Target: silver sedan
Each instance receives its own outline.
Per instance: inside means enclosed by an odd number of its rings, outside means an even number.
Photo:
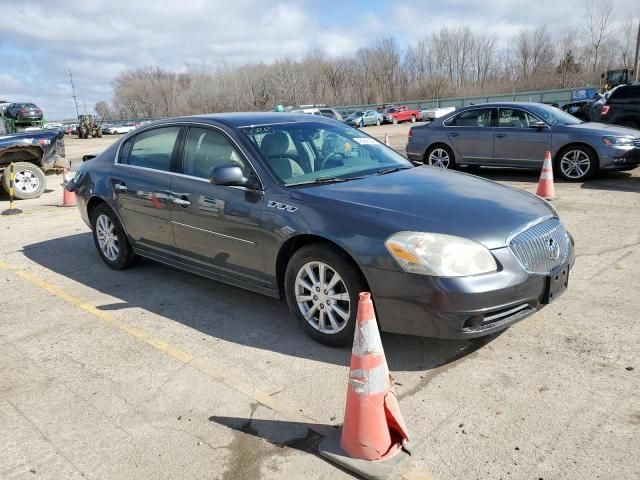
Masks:
[[[605,170],[630,170],[640,165],[640,130],[591,122],[584,122],[557,108],[545,104],[512,102],[475,105],[466,107],[426,125],[412,127],[406,149],[408,159],[439,167],[451,169],[461,165],[471,166],[475,165],[541,169],[546,150],[551,151],[555,173],[568,181],[584,181]]]

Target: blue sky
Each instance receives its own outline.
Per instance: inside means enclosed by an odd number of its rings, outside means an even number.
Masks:
[[[213,65],[222,62],[271,61],[283,55],[299,56],[312,47],[320,47],[330,55],[350,54],[380,38],[392,36],[403,47],[444,26],[468,25],[477,30],[491,31],[503,40],[524,27],[545,24],[553,31],[559,31],[566,26],[581,26],[585,0],[486,0],[482,1],[462,0],[433,1],[405,0],[388,1],[378,0],[238,0],[230,1],[200,0],[128,0],[71,0],[55,6],[44,0],[0,0],[0,39],[0,100],[32,101],[41,106],[49,119],[73,118],[75,114],[67,70],[72,69],[77,87],[89,110],[100,100],[111,101],[113,78],[122,71],[144,65],[154,65],[175,70],[184,69],[187,63]],[[635,0],[615,0],[614,16],[617,20],[640,13],[640,4]]]

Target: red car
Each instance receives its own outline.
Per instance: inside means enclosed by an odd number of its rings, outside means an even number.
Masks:
[[[396,124],[407,121],[416,122],[420,117],[420,111],[411,109],[405,106],[394,106],[388,108],[383,112],[384,122]]]

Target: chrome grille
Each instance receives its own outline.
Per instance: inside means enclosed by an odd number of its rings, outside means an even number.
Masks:
[[[529,228],[515,236],[509,243],[509,247],[520,264],[528,273],[547,274],[563,264],[567,259],[570,249],[570,240],[561,222],[556,218],[550,218]]]

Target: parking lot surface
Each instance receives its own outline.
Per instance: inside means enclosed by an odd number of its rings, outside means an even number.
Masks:
[[[16,202],[25,213],[0,220],[0,478],[154,478],[261,479],[284,478],[327,479],[353,478],[316,455],[321,436],[342,423],[350,350],[325,347],[308,338],[290,316],[285,303],[143,260],[129,271],[111,271],[99,259],[89,231],[74,208],[62,208],[61,177],[52,176],[46,193],[39,199]],[[640,479],[640,374],[638,294],[640,287],[640,171],[630,173],[612,174],[587,183],[556,183],[555,208],[575,238],[577,258],[567,293],[542,311],[498,335],[470,341],[451,341],[383,334],[382,339],[403,414],[410,429],[426,439],[422,447],[412,455],[408,478],[460,479]],[[478,175],[533,192],[537,188],[537,172],[480,169]],[[82,153],[98,152],[114,139],[107,137],[100,140],[67,140],[67,154],[76,164]],[[381,139],[388,132],[392,146],[402,152],[409,126],[391,125],[364,129]],[[6,195],[0,196],[0,211],[9,206]]]

